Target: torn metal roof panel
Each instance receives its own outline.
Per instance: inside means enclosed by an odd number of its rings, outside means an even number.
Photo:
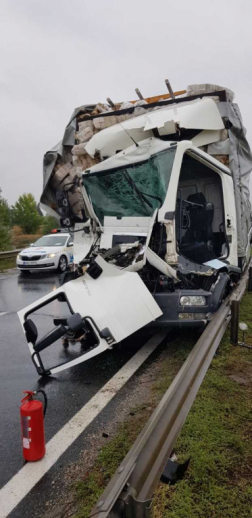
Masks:
[[[216,104],[211,98],[204,98],[202,99],[197,99],[193,101],[183,103],[178,106],[169,106],[161,110],[154,111],[146,115],[147,119],[144,129],[147,130],[164,127],[166,123],[172,121],[179,125],[182,128],[190,129],[213,130],[219,130],[224,128],[224,125]]]
[[[160,129],[160,135],[168,135],[176,132],[176,126],[187,129],[209,130],[214,131],[223,129],[224,125],[218,109],[215,102],[212,99],[206,98],[183,103],[179,106],[173,105],[150,112],[147,112],[139,116],[107,128],[93,136],[85,147],[88,154],[94,156],[95,152],[99,151],[102,156],[111,156],[119,150],[125,149],[132,144],[132,138],[137,142],[152,136],[152,129]]]

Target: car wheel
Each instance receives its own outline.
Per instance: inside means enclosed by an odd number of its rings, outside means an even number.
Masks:
[[[66,256],[62,255],[59,260],[58,267],[59,272],[64,273],[66,271],[67,267],[67,260]]]

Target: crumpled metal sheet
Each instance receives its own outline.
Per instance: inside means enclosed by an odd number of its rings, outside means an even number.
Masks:
[[[237,104],[230,102],[221,102],[217,104],[222,117],[227,117],[231,123],[231,127],[228,131],[230,144],[230,154],[229,158],[230,162],[229,166],[233,177],[236,207],[237,220],[238,248],[238,257],[244,257],[248,243],[248,234],[251,227],[251,214],[250,191],[249,187],[250,179],[250,174],[252,170],[252,154],[246,136],[246,130],[243,125],[241,114]]]
[[[223,122],[215,102],[211,98],[196,99],[192,101],[186,101],[186,97],[184,102],[178,105],[172,105],[148,112],[126,121],[121,124],[116,124],[103,131],[96,134],[86,143],[85,148],[87,152],[90,156],[94,156],[95,152],[99,151],[102,156],[110,156],[116,153],[116,150],[126,149],[131,144],[129,134],[137,143],[153,135],[152,130],[159,129],[159,134],[164,135],[172,134],[176,132],[176,127],[191,129],[216,131],[224,128]]]
[[[180,105],[173,105],[161,108],[144,114],[120,124],[115,125],[95,135],[86,145],[86,150],[92,157],[97,149],[101,151],[104,147],[112,145],[110,140],[114,141],[115,149],[120,149],[123,144],[122,150],[130,145],[130,138],[123,128],[125,128],[128,132],[133,131],[133,136],[138,141],[148,138],[153,134],[148,129],[157,128],[163,128],[168,124],[173,123],[172,129],[165,133],[171,133],[175,131],[175,123],[179,124],[181,127],[201,129],[219,130],[224,127],[215,102],[211,99],[206,98],[190,101],[186,101]],[[75,109],[66,128],[62,141],[56,146],[45,154],[43,169],[44,173],[43,184],[43,193],[40,202],[47,203],[53,202],[54,195],[48,184],[55,165],[59,155],[65,163],[65,147],[75,145],[76,119],[80,113],[92,111],[96,105],[86,105]],[[134,133],[137,130],[143,134],[140,137]]]
[[[63,138],[57,145],[47,152],[45,154],[43,158],[43,192],[40,201],[45,204],[49,204],[55,202],[55,196],[49,185],[49,181],[54,168],[58,157],[61,157],[63,162],[65,163],[66,159],[65,155],[66,151],[65,147],[70,146],[72,147],[75,143],[76,123],[76,117],[84,111],[92,111],[95,107],[95,105],[85,105],[75,109],[71,117],[69,122],[66,127]]]

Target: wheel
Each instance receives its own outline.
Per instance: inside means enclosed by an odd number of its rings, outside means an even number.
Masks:
[[[30,274],[30,270],[20,270],[20,274],[24,276]]]
[[[58,267],[58,271],[62,273],[64,273],[66,271],[67,267],[67,260],[66,256],[62,255],[59,260]]]

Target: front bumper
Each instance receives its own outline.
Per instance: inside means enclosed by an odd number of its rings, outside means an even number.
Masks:
[[[155,322],[155,326],[160,327],[168,326],[177,327],[198,327],[206,325],[211,315],[217,308],[213,308],[212,297],[212,293],[201,290],[180,290],[173,293],[167,292],[156,293],[154,297],[163,313]],[[189,295],[204,296],[206,299],[206,305],[202,306],[181,306],[180,299],[183,296],[191,296]]]
[[[184,327],[200,327],[206,325],[211,318],[211,315],[216,312],[225,297],[228,284],[230,280],[229,276],[226,272],[221,272],[218,277],[212,291],[196,290],[175,290],[173,293],[169,292],[161,292],[154,295],[155,300],[164,314],[156,320],[155,325],[158,327],[170,326],[183,328]],[[204,306],[182,305],[179,303],[182,296],[202,296],[206,298],[206,303]]]
[[[198,327],[205,326],[210,319],[212,314],[216,312],[222,301],[228,277],[226,274],[222,281],[215,288],[213,292],[201,290],[178,290],[172,293],[166,292],[156,293],[154,297],[163,313],[155,322],[155,326],[160,327],[169,326],[182,328],[183,327]],[[206,304],[202,306],[187,305],[183,306],[179,303],[182,296],[203,296],[206,300]]]
[[[57,256],[54,258],[45,258],[35,261],[24,261],[17,259],[16,264],[18,269],[23,270],[28,270],[37,269],[41,270],[52,269],[57,269],[58,265],[58,258]]]

